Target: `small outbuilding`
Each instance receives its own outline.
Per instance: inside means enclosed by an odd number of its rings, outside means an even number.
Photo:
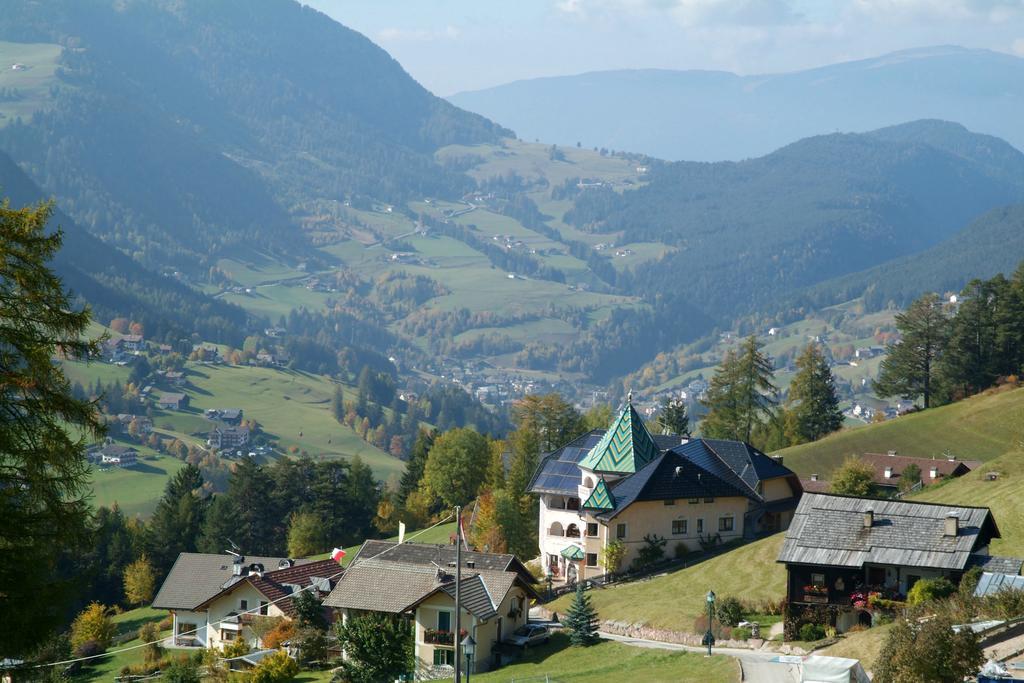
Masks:
[[[800,682],[805,683],[871,683],[859,660],[847,658],[814,655],[805,658],[801,665],[801,675]]]

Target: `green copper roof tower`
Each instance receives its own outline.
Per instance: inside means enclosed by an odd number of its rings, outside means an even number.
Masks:
[[[593,491],[582,506],[584,509],[601,510],[611,510],[615,508],[615,500],[604,479],[600,478]]]
[[[659,455],[659,450],[639,415],[632,406],[632,394],[631,391],[626,405],[610,426],[596,446],[579,463],[580,467],[591,471],[620,474],[632,474],[654,460]]]

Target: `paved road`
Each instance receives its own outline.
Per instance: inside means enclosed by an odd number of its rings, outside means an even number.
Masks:
[[[800,679],[798,666],[773,662],[779,653],[744,649],[714,648],[714,653],[724,655],[738,659],[742,662],[746,681],[758,683],[797,683]],[[706,652],[705,648],[635,638],[600,632],[603,638],[636,647],[701,653]]]

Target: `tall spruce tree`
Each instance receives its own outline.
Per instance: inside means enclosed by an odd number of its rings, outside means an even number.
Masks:
[[[57,562],[63,552],[74,552],[88,542],[91,511],[88,482],[89,468],[83,454],[86,436],[100,434],[103,428],[93,405],[72,396],[72,388],[54,357],[87,358],[99,353],[99,344],[85,338],[90,319],[89,309],[79,309],[63,289],[61,281],[47,266],[63,242],[59,230],[48,235],[45,228],[52,211],[51,203],[14,210],[5,200],[0,206],[0,413],[0,521],[0,652],[0,658],[23,655],[36,646],[64,618],[68,586],[54,579]]]
[[[874,383],[875,392],[882,397],[899,396],[912,400],[921,397],[925,410],[933,404],[940,359],[946,346],[949,334],[949,320],[943,311],[938,295],[931,293],[918,298],[905,312],[896,315],[896,325],[901,335],[901,341],[888,346],[886,356],[881,363],[878,379]]]
[[[773,364],[766,354],[761,352],[761,345],[753,334],[745,340],[738,351],[729,350],[711,381],[707,396],[703,403],[709,410],[701,425],[701,433],[706,437],[739,440],[749,442],[754,429],[771,418],[777,401],[777,387],[773,384],[774,374]]]
[[[146,540],[146,550],[159,577],[165,576],[180,552],[193,552],[197,550],[197,545],[205,519],[207,502],[201,495],[203,479],[199,469],[191,464],[187,464],[172,477],[165,486],[164,495],[159,501],[147,529]]]
[[[593,645],[599,641],[598,628],[598,615],[591,602],[590,597],[584,590],[583,582],[577,583],[573,600],[563,619],[564,626],[568,629],[570,641],[573,645],[582,646]]]
[[[797,372],[790,386],[786,408],[786,434],[791,444],[814,441],[839,429],[844,421],[832,373],[821,347],[816,344],[809,344],[796,361]]]
[[[438,434],[437,430],[420,428],[412,448],[410,458],[406,465],[406,469],[400,481],[397,494],[396,505],[400,507],[404,506],[409,495],[419,487],[423,474],[429,452]]]

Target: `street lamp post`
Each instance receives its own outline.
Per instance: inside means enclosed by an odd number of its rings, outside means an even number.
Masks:
[[[553,578],[551,570],[549,566],[546,573],[547,595],[547,599],[550,600],[552,599],[552,590]]]
[[[707,646],[707,656],[712,656],[712,647],[715,642],[715,640],[712,629],[713,619],[713,607],[716,597],[714,592],[709,590],[706,596],[706,600],[708,613],[708,627],[704,637],[704,642]]]
[[[466,683],[469,683],[472,666],[472,659],[475,653],[475,647],[476,643],[471,635],[467,635],[462,641],[462,645],[466,660]]]

